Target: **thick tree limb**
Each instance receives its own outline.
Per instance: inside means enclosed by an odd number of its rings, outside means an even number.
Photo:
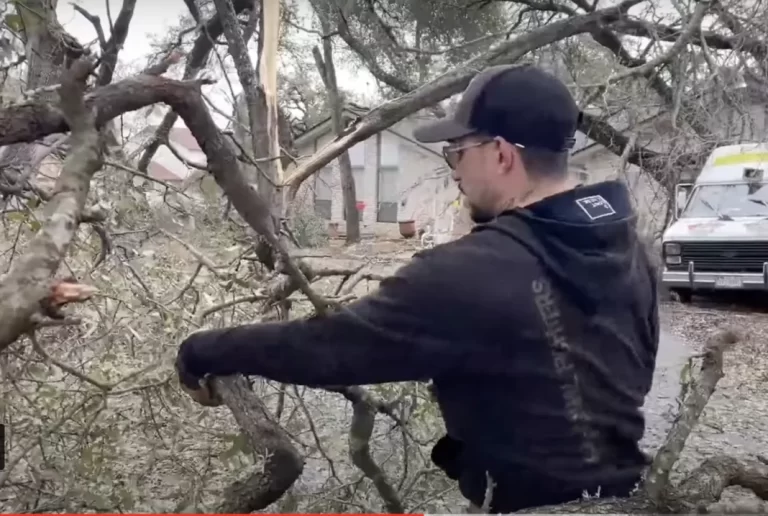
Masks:
[[[268,136],[264,130],[267,107],[265,94],[259,83],[259,79],[247,50],[247,42],[243,37],[233,4],[230,0],[215,0],[214,3],[223,28],[223,32],[228,43],[228,50],[233,60],[240,84],[242,88],[248,122],[250,142],[249,149],[254,157],[269,156],[269,141]],[[274,194],[275,177],[266,173],[266,177],[261,177],[265,172],[260,169],[256,180],[261,194],[268,200],[272,199]]]
[[[318,47],[313,47],[313,55],[316,66],[325,86],[328,103],[330,107],[332,129],[337,137],[342,136],[344,131],[343,120],[343,100],[340,94],[337,82],[335,66],[333,59],[333,50],[330,36],[323,38],[322,44],[323,48],[322,54]],[[360,214],[356,207],[357,193],[349,153],[345,150],[338,158],[341,180],[342,195],[346,226],[346,243],[351,244],[360,241]],[[320,21],[323,33],[327,35],[330,31],[329,15],[317,0],[310,2]]]
[[[578,129],[583,133],[618,156],[626,156],[626,161],[645,170],[650,176],[661,184],[667,184],[673,176],[669,175],[670,170],[683,170],[697,166],[702,157],[700,154],[682,154],[674,158],[668,155],[654,151],[630,141],[630,137],[615,128],[603,119],[584,113]]]
[[[702,30],[698,29],[693,35],[692,44],[699,45],[702,38],[710,48],[720,50],[742,50],[753,55],[760,55],[768,51],[768,46],[764,40],[744,34],[733,36],[726,36],[713,31]],[[612,26],[612,30],[622,34],[639,37],[656,39],[666,42],[675,42],[681,33],[679,28],[661,24],[657,24],[635,19],[624,19]]]
[[[223,31],[221,20],[218,15],[213,17],[204,24],[188,56],[183,76],[184,81],[193,79],[205,66],[215,41],[222,35]],[[179,117],[175,112],[170,111],[165,116],[156,131],[155,136],[142,155],[136,167],[145,173],[152,159],[162,143],[166,140],[171,129]],[[239,13],[253,6],[253,0],[233,0],[232,2],[235,12]]]
[[[624,18],[628,9],[644,0],[626,0],[616,6],[560,21],[530,31],[512,40],[500,43],[481,55],[467,61],[462,65],[406,95],[384,104],[373,110],[350,127],[344,135],[336,138],[308,160],[297,167],[287,179],[289,200],[294,198],[302,182],[353,145],[377,133],[413,113],[437,103],[464,89],[477,73],[488,66],[513,63],[533,50],[562,39],[591,30],[598,22],[609,24]]]
[[[268,176],[281,186],[283,182],[283,173],[281,160],[277,159],[280,155],[279,120],[277,81],[278,57],[281,21],[281,2],[268,2],[262,6],[261,29],[260,40],[261,52],[258,63],[261,86],[264,93],[266,106],[266,116],[264,121],[267,129],[269,149],[267,156],[269,160],[267,163],[270,170]],[[278,189],[278,195],[270,200],[272,205],[277,207],[279,217],[283,216],[283,207],[282,190]]]
[[[263,461],[263,467],[257,467],[255,472],[245,480],[237,482],[225,490],[222,503],[217,512],[226,514],[247,513],[262,509],[279,499],[293,484],[303,471],[304,462],[288,436],[272,418],[259,399],[253,395],[245,378],[240,376],[214,378],[213,385],[215,390],[232,412],[237,422],[248,438],[250,444],[251,452]]]
[[[59,116],[67,121],[71,131],[71,151],[55,184],[54,191],[46,207],[47,217],[40,230],[30,243],[24,255],[18,259],[0,284],[0,313],[4,316],[0,328],[0,352],[30,328],[33,316],[39,312],[51,293],[52,279],[74,236],[84,210],[92,176],[101,167],[102,159],[100,144],[93,113],[87,108],[83,100],[85,81],[92,68],[92,60],[78,60],[61,78]]]
[[[644,485],[648,497],[655,502],[661,502],[665,497],[669,488],[668,481],[672,468],[682,451],[686,441],[693,429],[715,389],[717,383],[723,376],[723,354],[727,349],[738,341],[739,337],[731,331],[716,333],[706,344],[700,375],[694,384],[693,389],[685,398],[679,414],[664,443],[657,453],[648,473]]]
[[[111,82],[116,68],[120,50],[122,49],[127,37],[134,12],[137,0],[123,0],[123,4],[116,20],[112,28],[112,32],[109,39],[105,44],[102,50],[101,63],[99,70],[97,82],[98,85],[105,85]]]
[[[387,478],[385,473],[376,463],[371,454],[370,447],[370,440],[373,432],[375,420],[375,408],[363,401],[353,402],[353,418],[350,426],[349,437],[350,456],[352,461],[373,483],[377,491],[382,498],[388,511],[395,514],[403,514],[405,510],[397,492]]]

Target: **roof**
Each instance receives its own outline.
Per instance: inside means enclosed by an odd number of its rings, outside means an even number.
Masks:
[[[147,171],[147,175],[152,178],[163,181],[182,181],[186,178],[168,168],[154,160],[150,162]]]
[[[329,115],[322,119],[294,138],[294,144],[299,146],[324,134],[330,129],[331,116]],[[342,109],[342,117],[344,121],[348,122],[366,114],[370,111],[370,108],[364,107],[350,102],[346,102]]]
[[[203,152],[196,139],[188,128],[184,126],[174,126],[169,133],[169,140],[176,150],[181,151],[183,155],[189,152]],[[177,171],[160,163],[156,154],[147,169],[147,174],[152,178],[164,181],[184,181],[187,177],[187,167],[180,162],[181,169]],[[158,125],[154,124],[145,128],[142,132],[147,134],[148,139],[153,138]]]
[[[298,147],[322,136],[331,130],[331,117],[328,116],[315,124],[294,139],[294,145]],[[372,109],[353,103],[346,103],[342,110],[343,122],[350,123],[367,114]],[[432,148],[417,141],[409,135],[405,135],[395,130],[390,126],[384,130],[432,154],[442,157],[440,153],[436,151]],[[426,119],[433,118],[433,116],[427,117],[420,115],[421,111],[410,115],[408,118],[422,118]]]
[[[198,152],[202,152],[202,149],[199,145],[196,139],[187,127],[173,127],[169,134],[169,140],[173,143],[181,146],[191,151]]]

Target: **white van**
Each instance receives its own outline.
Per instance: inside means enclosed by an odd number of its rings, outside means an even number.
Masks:
[[[712,152],[694,184],[679,184],[676,188],[675,222],[665,231],[662,240],[662,256],[664,265],[662,283],[687,303],[694,291],[729,289],[768,290],[768,171],[768,143],[730,145],[717,148]]]

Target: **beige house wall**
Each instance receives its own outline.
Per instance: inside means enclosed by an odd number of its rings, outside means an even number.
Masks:
[[[397,221],[415,220],[417,229],[428,227],[436,218],[438,228],[448,230],[456,209],[452,207],[452,202],[457,199],[459,193],[440,154],[441,145],[421,146],[410,139],[413,129],[419,122],[417,116],[402,121],[388,129],[353,146],[349,151],[355,177],[356,201],[364,203],[361,224],[363,232],[394,236],[400,233]],[[306,210],[313,210],[318,181],[323,181],[330,186],[332,194],[331,215],[330,222],[338,223],[340,230],[344,230],[343,204],[340,172],[338,160],[333,160],[328,169],[303,183],[297,195],[297,201]],[[398,171],[395,187],[398,205],[396,222],[381,222],[377,221],[380,167],[396,166]],[[331,131],[316,138],[303,143],[297,147],[300,163],[333,139]]]

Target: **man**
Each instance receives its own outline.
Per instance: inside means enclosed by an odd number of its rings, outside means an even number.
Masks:
[[[425,143],[448,141],[443,153],[478,225],[465,237],[421,253],[372,294],[327,317],[251,325],[192,334],[181,346],[178,363],[182,383],[196,396],[206,397],[204,375],[250,374],[281,382],[311,386],[367,384],[432,379],[448,433],[431,452],[434,462],[459,483],[462,494],[477,508],[482,506],[488,477],[493,480],[491,512],[505,512],[574,500],[586,493],[624,497],[634,489],[647,463],[637,444],[644,432],[643,401],[651,385],[658,339],[658,322],[654,275],[635,230],[635,218],[625,186],[615,181],[580,187],[569,179],[567,160],[581,114],[566,87],[554,77],[532,66],[502,66],[483,71],[468,85],[454,116],[415,130],[415,138]]]

